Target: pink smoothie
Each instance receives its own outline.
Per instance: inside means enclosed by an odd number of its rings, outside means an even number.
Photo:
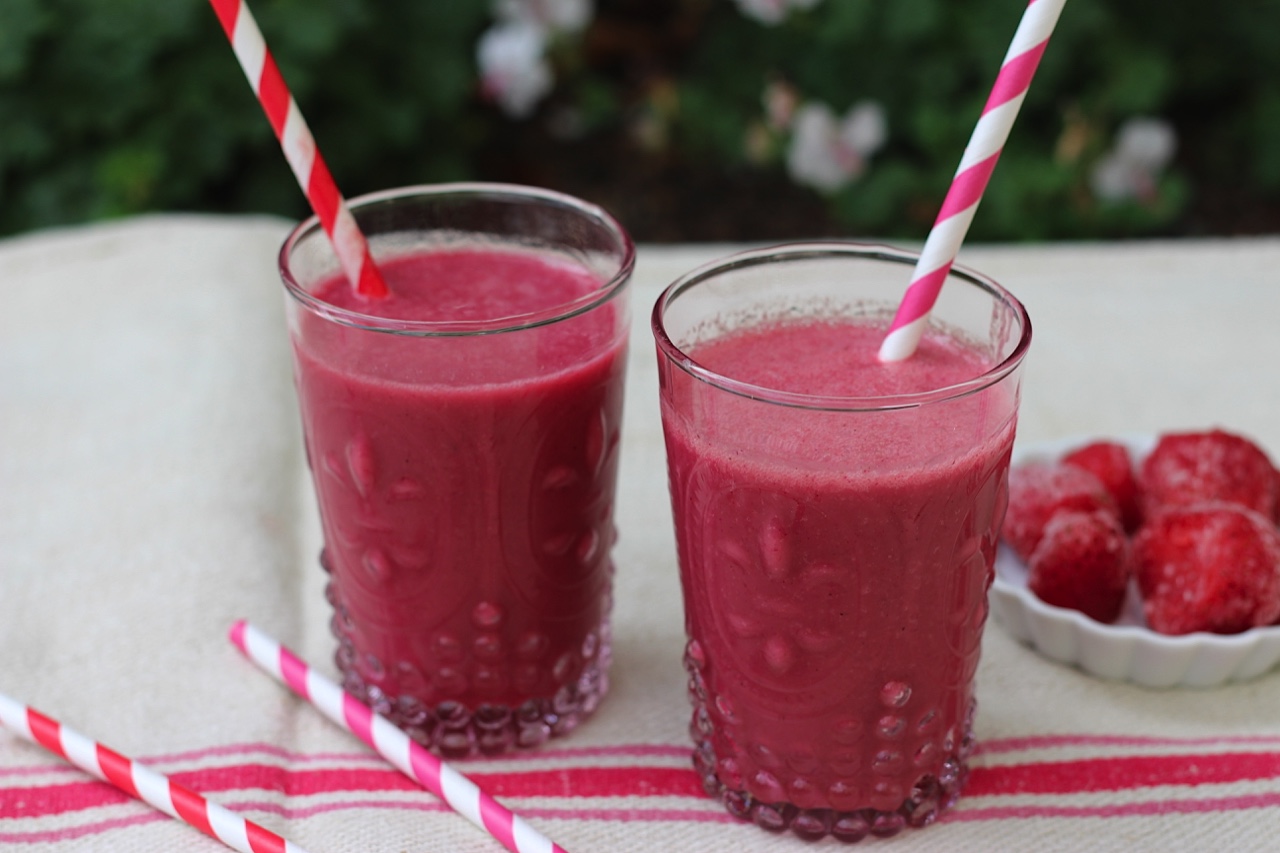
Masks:
[[[990,395],[1014,393],[1000,386],[953,401],[887,412],[816,411],[776,405],[716,390],[676,368],[663,373],[663,413],[685,602],[696,761],[708,788],[744,816],[759,803],[778,816],[792,805],[819,827],[829,809],[848,820],[863,820],[872,808],[886,820],[927,820],[958,793],[971,734],[972,692],[1014,432],[1013,406]],[[912,359],[886,366],[875,359],[884,328],[850,321],[764,324],[689,349],[697,363],[724,376],[764,387],[818,395],[867,397],[930,391],[974,378],[992,366],[976,351],[947,337],[928,334]]]
[[[339,655],[348,688],[391,715],[421,741],[455,755],[533,743],[571,727],[594,708],[605,688],[613,531],[612,513],[623,390],[625,308],[607,302],[571,319],[518,331],[447,337],[418,337],[360,330],[301,311],[293,331],[297,383],[310,462],[319,498]],[[478,320],[544,311],[598,291],[603,283],[583,269],[529,253],[459,248],[418,253],[380,264],[393,296],[373,303],[358,297],[341,277],[325,282],[314,293],[327,304],[385,318],[420,320]]]

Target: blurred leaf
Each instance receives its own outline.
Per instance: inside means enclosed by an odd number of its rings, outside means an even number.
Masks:
[[[943,10],[939,0],[896,0],[883,6],[885,12],[881,37],[890,41],[909,42],[921,39],[934,33],[942,22]]]
[[[1271,190],[1280,190],[1280,87],[1267,89],[1260,97],[1253,119],[1253,148],[1255,155],[1253,172],[1259,187]]]
[[[40,0],[5,0],[0,5],[0,82],[11,80],[19,76],[28,67],[29,53],[39,36],[54,23],[55,18]]]
[[[97,168],[97,183],[104,197],[104,215],[118,215],[145,210],[153,203],[155,190],[164,172],[166,161],[165,153],[156,147],[144,145],[115,148],[103,157]]]

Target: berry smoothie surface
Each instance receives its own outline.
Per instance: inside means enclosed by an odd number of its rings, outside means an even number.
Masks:
[[[417,336],[368,331],[299,311],[293,331],[298,392],[325,537],[323,563],[332,576],[328,591],[346,687],[395,719],[418,740],[451,755],[533,744],[570,729],[595,706],[606,689],[613,505],[622,404],[626,319],[621,302],[607,302],[569,319],[514,331],[456,336]],[[603,283],[584,269],[531,253],[486,249],[449,249],[418,253],[380,264],[393,295],[374,303],[357,296],[341,277],[321,284],[314,292],[324,303],[385,318],[419,320],[485,320],[546,311],[602,289]]]
[[[779,405],[719,390],[674,367],[663,374],[663,413],[686,612],[697,767],[731,811],[777,829],[790,821],[801,834],[859,836],[931,820],[958,795],[971,742],[974,678],[1006,488],[1016,409],[1016,386],[1000,384],[954,399],[892,410],[830,411]],[[726,377],[767,388],[825,396],[880,397],[931,391],[978,377],[992,366],[984,355],[954,338],[930,332],[912,358],[888,366],[876,360],[885,327],[851,320],[765,323],[687,349],[697,363]]]

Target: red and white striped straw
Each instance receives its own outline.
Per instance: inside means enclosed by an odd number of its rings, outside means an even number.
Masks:
[[[493,837],[512,853],[566,853],[563,848],[547,839],[457,771],[414,741],[395,725],[312,668],[289,649],[244,620],[239,620],[231,628],[230,639],[250,660],[305,699],[331,721],[356,736],[404,774],[442,800],[450,807]]]
[[[125,793],[243,853],[307,853],[303,848],[176,783],[143,765],[95,742],[53,719],[5,695],[0,693],[0,723],[19,736],[59,756],[99,780],[113,785]]]
[[[235,54],[281,145],[286,158],[299,184],[329,237],[344,272],[359,294],[372,298],[380,298],[388,294],[388,288],[372,258],[366,241],[319,152],[314,139],[269,50],[257,24],[244,0],[210,0]]]
[[[1066,0],[1030,0],[1004,60],[990,95],[963,155],[940,211],[927,238],[907,289],[879,351],[881,362],[899,361],[914,354],[928,317],[958,253]]]

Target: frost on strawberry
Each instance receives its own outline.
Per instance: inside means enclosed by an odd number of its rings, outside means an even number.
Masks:
[[[1103,510],[1084,511],[1064,510],[1053,515],[1046,524],[1043,535],[1028,561],[1028,588],[1042,600],[1056,606],[1077,610],[1100,622],[1109,623],[1115,621],[1122,609],[1129,579],[1131,562],[1129,541],[1115,512]]]
[[[1278,482],[1275,469],[1264,451],[1247,438],[1220,430],[1163,435],[1141,466],[1142,512],[1146,518],[1169,506],[1184,506],[1208,500],[1225,501],[1242,505],[1273,519],[1276,515]]]
[[[1280,616],[1280,535],[1269,517],[1237,504],[1215,501],[1167,509],[1146,523],[1133,540],[1134,564],[1148,626],[1163,634],[1184,634],[1199,631],[1231,634],[1274,623]]]
[[[1118,507],[1125,530],[1131,532],[1138,528],[1141,517],[1138,482],[1131,454],[1125,445],[1114,441],[1095,441],[1071,451],[1063,457],[1062,463],[1087,470],[1098,478],[1110,494]]]
[[[1008,485],[1008,505],[1002,530],[1005,541],[1025,563],[1038,544],[1050,519],[1059,512],[1067,510],[1089,512],[1100,510],[1118,516],[1118,510],[1113,499],[1097,477],[1081,468],[1053,462],[1030,462],[1011,468]]]

